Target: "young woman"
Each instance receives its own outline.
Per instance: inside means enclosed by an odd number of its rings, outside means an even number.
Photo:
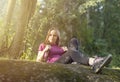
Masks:
[[[95,73],[99,73],[103,67],[109,64],[111,60],[112,56],[111,58],[111,55],[109,55],[105,57],[98,57],[92,58],[94,57],[88,57],[82,54],[79,50],[79,43],[77,39],[78,38],[72,38],[69,43],[68,48],[67,50],[67,47],[60,47],[59,44],[60,36],[60,32],[55,28],[51,28],[48,32],[47,37],[46,35],[46,40],[42,43],[40,44],[38,54],[36,61],[40,62],[55,63],[55,62],[58,63],[71,64],[73,62],[78,62],[76,63],[87,65],[92,66],[92,68]]]
[[[113,56],[109,55],[105,57],[88,57],[82,54],[79,50],[79,43],[77,39],[78,38],[72,38],[69,43],[68,47],[68,51],[61,56],[61,58],[60,58],[55,62],[60,63],[69,64],[75,62],[79,64],[87,65],[92,67],[93,71],[96,73],[100,73],[100,72],[104,66],[108,65],[111,61],[112,57]]]
[[[40,44],[38,54],[36,61],[41,62],[53,63],[58,60],[61,56],[67,49],[67,47],[60,47],[59,45],[60,35],[60,31],[59,33],[58,29],[54,28],[53,28],[49,29],[49,30],[47,34],[46,38],[44,42]]]

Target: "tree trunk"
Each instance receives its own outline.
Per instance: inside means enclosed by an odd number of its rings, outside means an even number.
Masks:
[[[1,42],[0,48],[0,52],[4,52],[5,51],[9,49],[7,49],[8,47],[8,39],[9,31],[10,27],[9,29],[11,23],[11,19],[13,15],[14,7],[15,9],[16,0],[9,0],[8,3],[8,7],[6,13],[7,13],[5,19],[3,27],[4,27],[4,32],[1,38],[2,38],[0,44]]]
[[[27,25],[35,10],[36,5],[37,1],[38,0],[30,0],[32,1],[26,0],[21,0],[20,11],[21,12],[19,17],[17,27],[16,34],[15,35],[12,43],[9,50],[9,54],[10,56],[8,57],[13,58],[19,58],[22,51],[23,47],[24,36],[26,28],[24,28],[28,26]]]
[[[106,68],[103,69],[101,74],[96,74],[91,70],[89,66],[86,66],[78,64],[54,64],[42,63],[30,61],[26,61],[12,60],[0,60],[0,82],[120,82],[120,69],[116,69]]]

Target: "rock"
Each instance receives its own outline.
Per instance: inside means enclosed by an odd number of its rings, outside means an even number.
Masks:
[[[0,82],[119,82],[120,80],[119,75],[120,77],[120,70],[115,69],[105,68],[103,69],[102,74],[96,74],[93,72],[92,71],[89,66],[80,65],[76,64],[55,64],[41,63],[33,61],[14,60],[0,60]]]

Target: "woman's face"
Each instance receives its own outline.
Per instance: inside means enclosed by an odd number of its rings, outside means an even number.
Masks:
[[[58,38],[58,34],[57,34],[56,30],[51,30],[50,34],[49,35],[48,40],[50,43],[51,44],[56,44],[57,38]]]

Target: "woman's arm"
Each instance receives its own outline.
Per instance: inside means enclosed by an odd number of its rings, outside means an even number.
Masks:
[[[45,49],[42,51],[38,51],[38,55],[36,60],[37,62],[41,62],[45,61],[48,55],[49,51],[51,47],[50,45],[46,45]],[[45,53],[45,57],[44,59],[44,55]]]
[[[44,54],[48,55],[49,54],[44,51],[38,51],[38,55],[36,61],[39,62],[43,62],[44,60]]]

